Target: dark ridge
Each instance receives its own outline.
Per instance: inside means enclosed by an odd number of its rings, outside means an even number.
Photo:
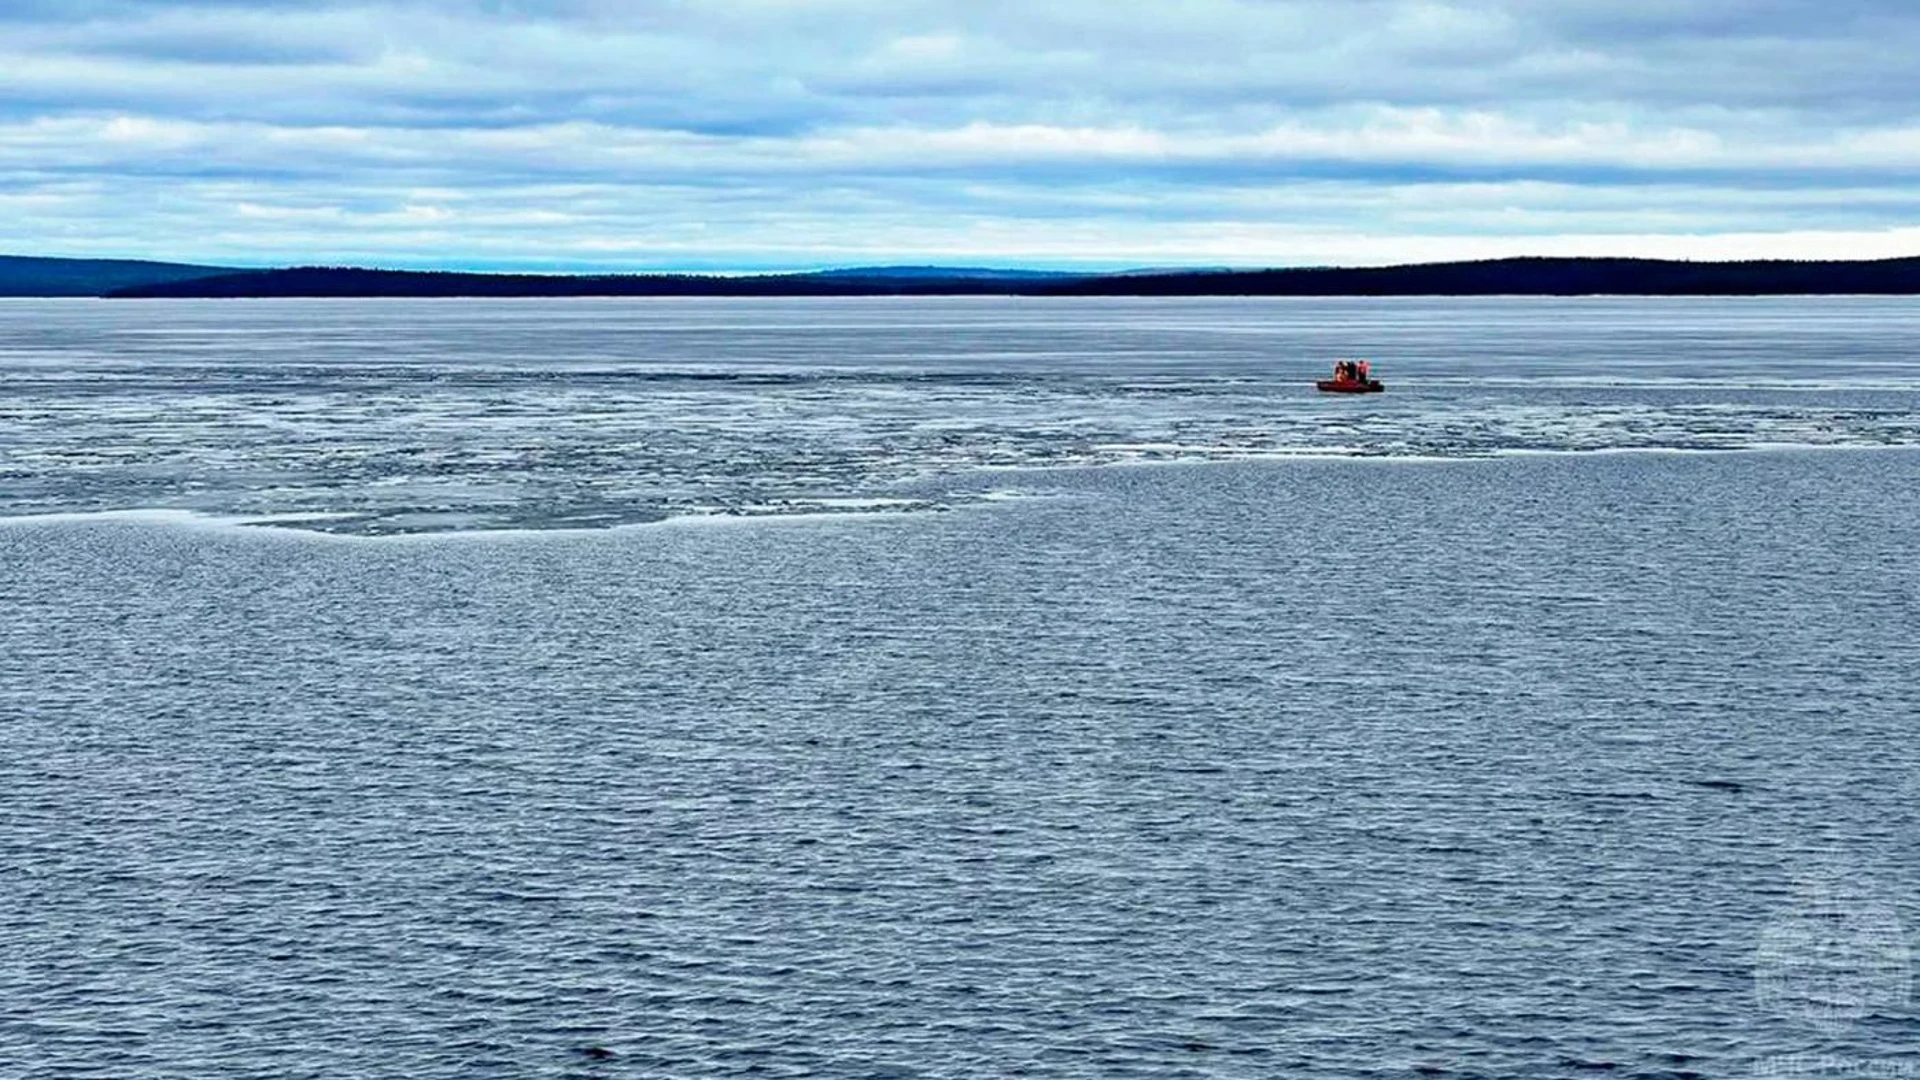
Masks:
[[[441,298],[464,297],[791,296],[854,296],[957,294],[1004,294],[1028,288],[1028,282],[995,278],[904,275],[858,272],[736,276],[676,274],[607,275],[550,275],[379,270],[338,267],[304,267],[291,269],[227,274],[190,281],[165,282],[122,289],[109,294],[119,298],[231,298],[286,297],[300,298],[397,297]]]
[[[322,267],[231,273],[138,284],[112,291],[116,297],[490,297],[1016,295],[1053,296],[1455,296],[1920,294],[1920,258],[1861,261],[1761,261],[1709,263],[1640,259],[1516,258],[1372,268],[1308,268],[1241,271],[1172,271],[1087,274],[909,267],[852,269],[811,273],[735,276],[679,274],[553,275],[407,271]]]
[[[1920,294],[1920,257],[1864,261],[1786,261],[1699,262],[1618,258],[1520,258],[1368,268],[1319,268],[1210,272],[1176,272],[1085,278],[1053,285],[1048,291],[1067,295],[1480,296],[1503,295],[1721,295]]]
[[[827,280],[966,280],[1023,282],[1081,278],[1089,275],[1080,272],[969,267],[912,266],[874,266],[813,271],[787,276]]]
[[[0,297],[94,297],[124,289],[176,282],[235,272],[233,268],[132,260],[101,260],[8,256],[0,255]]]

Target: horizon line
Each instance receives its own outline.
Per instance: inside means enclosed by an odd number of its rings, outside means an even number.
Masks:
[[[896,262],[815,262],[769,265],[645,267],[615,268],[576,263],[569,268],[537,268],[516,263],[402,263],[333,261],[231,262],[165,257],[106,255],[53,255],[0,252],[0,260],[37,260],[53,262],[142,264],[228,271],[237,274],[301,270],[360,271],[384,273],[544,277],[783,277],[840,273],[920,271],[930,274],[996,274],[1097,277],[1137,275],[1181,275],[1380,270],[1518,262],[1576,262],[1599,263],[1638,262],[1702,266],[1763,264],[1870,264],[1920,260],[1920,253],[1853,258],[1764,256],[1745,258],[1694,258],[1649,255],[1523,254],[1385,262],[1261,264],[1131,264],[1104,262],[1076,267],[1050,260],[997,262],[977,261],[946,263],[912,259]]]

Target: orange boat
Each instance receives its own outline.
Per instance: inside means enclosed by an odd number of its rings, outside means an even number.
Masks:
[[[1366,393],[1383,392],[1384,383],[1371,377],[1369,361],[1337,361],[1334,365],[1332,378],[1316,381],[1318,391],[1332,393]]]

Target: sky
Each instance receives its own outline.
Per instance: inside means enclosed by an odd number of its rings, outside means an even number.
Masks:
[[[776,0],[432,0],[351,3],[136,0],[0,0],[0,253],[271,264],[302,263],[552,270],[751,270],[903,263],[1078,268],[1380,264],[1521,254],[1829,258],[1920,256],[1920,4],[1909,0]]]

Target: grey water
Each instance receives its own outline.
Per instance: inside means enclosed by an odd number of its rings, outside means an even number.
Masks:
[[[1232,1077],[1913,1075],[1920,1063],[1912,974],[1919,866],[1920,302],[1833,300],[316,302],[0,303],[0,1077],[1228,1076]],[[1364,400],[1316,396],[1309,381],[1338,355],[1369,355],[1390,391]]]
[[[949,508],[984,493],[952,479],[991,469],[1322,455],[1479,456],[1518,452],[1920,444],[1919,305],[1908,299],[1756,300],[912,300],[0,302],[0,515],[162,508],[364,534],[487,528],[605,526],[692,515]],[[1311,380],[1348,355],[1372,356],[1391,392],[1364,405],[1315,393]]]

